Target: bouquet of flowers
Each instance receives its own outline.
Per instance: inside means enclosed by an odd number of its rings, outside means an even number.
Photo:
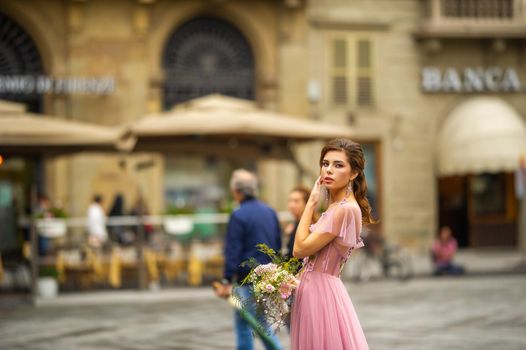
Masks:
[[[251,284],[257,307],[264,316],[270,326],[277,330],[284,325],[290,313],[290,306],[293,292],[299,286],[299,281],[295,276],[302,262],[295,258],[287,260],[275,253],[275,251],[264,244],[260,244],[256,247],[262,252],[266,254],[271,258],[271,262],[266,264],[260,264],[253,258],[241,265],[252,267],[250,272],[241,284]]]

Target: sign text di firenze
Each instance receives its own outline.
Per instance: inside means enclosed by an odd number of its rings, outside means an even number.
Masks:
[[[0,76],[0,93],[9,94],[45,94],[49,93],[54,94],[85,94],[106,95],[112,93],[115,89],[115,82],[113,77],[95,78],[91,77],[73,78],[69,77],[63,78],[54,78],[46,76],[16,75],[10,75],[8,76]]]

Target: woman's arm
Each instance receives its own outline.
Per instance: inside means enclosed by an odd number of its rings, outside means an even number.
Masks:
[[[335,238],[335,236],[329,233],[317,234],[310,234],[309,230],[312,220],[313,215],[319,201],[321,185],[321,177],[319,177],[314,186],[297,228],[294,244],[293,256],[297,258],[303,258],[311,255],[317,252]]]

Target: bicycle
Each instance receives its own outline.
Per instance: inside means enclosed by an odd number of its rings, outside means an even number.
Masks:
[[[351,280],[359,282],[364,282],[369,280],[373,275],[375,266],[381,270],[381,275],[385,278],[393,278],[402,281],[410,279],[413,275],[413,265],[411,256],[409,252],[405,247],[388,242],[378,234],[371,232],[365,232],[362,235],[365,245],[361,254],[357,255],[352,264]]]

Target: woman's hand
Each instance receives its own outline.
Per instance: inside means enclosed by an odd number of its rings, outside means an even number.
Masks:
[[[321,175],[316,181],[313,187],[307,203],[311,208],[315,208],[319,202],[321,194],[321,189],[323,181],[323,177]]]
[[[310,229],[312,218],[320,199],[322,185],[324,177],[320,176],[315,183],[313,187],[306,206],[296,232],[294,247],[293,256],[299,259],[318,254],[317,253],[325,246],[335,239],[335,236],[327,232],[321,231],[317,234],[311,234]]]

